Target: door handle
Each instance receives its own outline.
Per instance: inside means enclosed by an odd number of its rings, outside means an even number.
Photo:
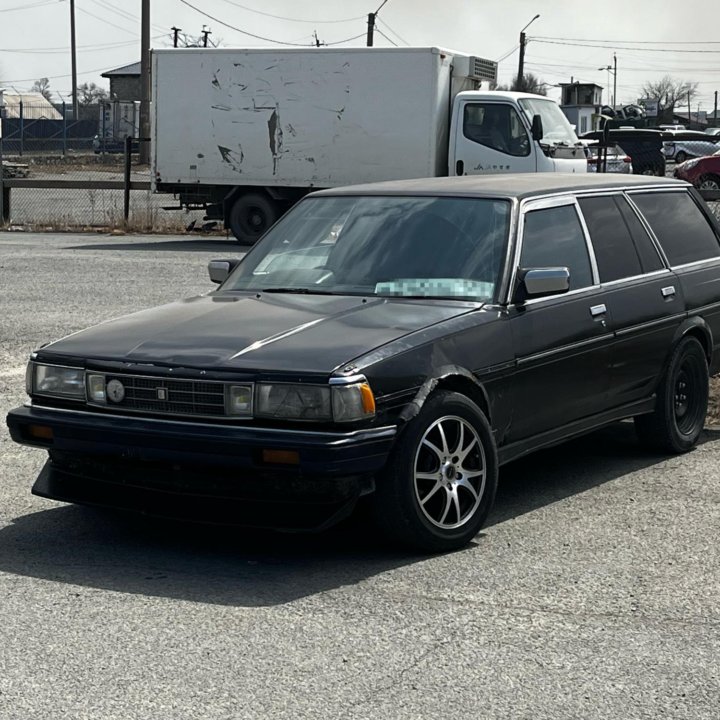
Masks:
[[[604,303],[599,305],[591,306],[590,311],[592,317],[597,317],[607,314],[607,309]]]
[[[459,176],[463,176],[464,172],[464,163],[461,159],[456,162],[456,175]]]
[[[674,286],[668,286],[661,289],[661,293],[664,298],[668,298],[672,299],[675,295],[676,291]]]

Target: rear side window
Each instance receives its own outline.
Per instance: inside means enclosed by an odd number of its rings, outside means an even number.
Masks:
[[[656,192],[654,193],[633,193],[631,197],[648,221],[669,260],[670,265],[675,266],[720,256],[720,248],[717,238],[705,216],[687,192]]]
[[[571,205],[562,206],[531,211],[525,214],[520,264],[522,268],[568,267],[570,274],[570,289],[574,290],[592,285],[592,272],[585,237],[575,207]]]
[[[642,267],[644,273],[648,273],[658,271],[664,269],[664,262],[660,256],[654,242],[651,238],[636,212],[630,205],[625,197],[617,197],[616,202],[622,214],[624,221],[630,232],[633,238],[635,245]]]
[[[610,196],[582,198],[578,201],[587,225],[594,250],[601,282],[607,282],[642,274],[641,263],[630,233],[614,197]]]

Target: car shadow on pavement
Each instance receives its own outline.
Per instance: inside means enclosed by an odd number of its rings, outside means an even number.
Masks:
[[[187,239],[181,240],[176,239],[168,240],[161,237],[156,240],[139,242],[125,242],[121,241],[92,244],[87,244],[67,246],[66,250],[101,250],[146,251],[157,252],[161,251],[182,252],[219,252],[227,254],[243,254],[248,250],[248,246],[242,246],[233,238],[227,239],[215,236],[209,236],[202,238],[195,236],[188,236]]]
[[[233,606],[257,607],[278,605],[362,581],[385,572],[420,562],[432,562],[434,558],[389,548],[361,515],[324,533],[306,535],[280,534],[174,523],[72,506],[60,506],[16,518],[11,524],[0,530],[0,572],[113,591]],[[622,423],[503,467],[496,505],[487,527],[464,552],[478,551],[480,561],[494,526],[663,461],[663,457],[643,452],[635,442],[632,424]],[[720,439],[720,431],[707,431],[702,441]]]

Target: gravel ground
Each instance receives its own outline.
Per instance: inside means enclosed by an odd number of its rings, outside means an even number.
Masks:
[[[43,461],[43,452],[14,445],[0,425],[0,718],[187,719],[213,718],[445,718],[717,720],[720,703],[720,557],[716,551],[720,527],[720,432],[708,429],[698,449],[686,456],[663,458],[639,450],[628,422],[505,467],[490,523],[466,551],[424,558],[389,550],[358,521],[319,536],[290,536],[222,531],[107,515],[34,497],[28,491]],[[28,351],[41,342],[113,316],[209,289],[205,267],[208,258],[236,255],[236,243],[175,238],[59,236],[4,233],[0,237],[0,413],[23,402],[23,374]]]

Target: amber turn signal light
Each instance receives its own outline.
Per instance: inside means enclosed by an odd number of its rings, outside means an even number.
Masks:
[[[276,464],[299,465],[299,455],[298,451],[284,450],[262,449],[262,459],[264,463],[272,464]]]

